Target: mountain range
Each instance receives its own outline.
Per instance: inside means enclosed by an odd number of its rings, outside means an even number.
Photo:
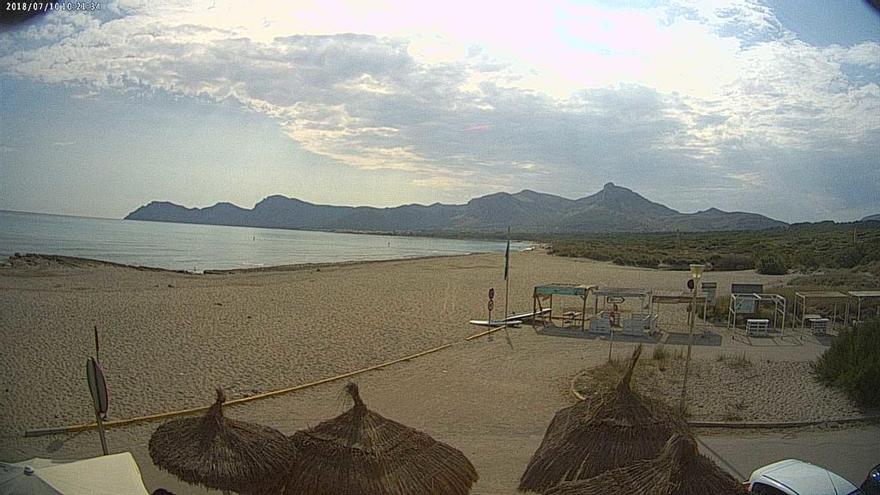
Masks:
[[[501,192],[472,199],[465,204],[451,205],[437,203],[430,205],[413,204],[387,208],[320,205],[278,195],[269,196],[249,210],[224,201],[205,208],[187,208],[170,202],[154,201],[131,212],[124,219],[134,220],[310,230],[416,233],[421,232],[501,232],[510,226],[516,232],[549,233],[638,232],[758,230],[786,226],[786,223],[753,213],[723,211],[713,208],[693,213],[683,213],[650,200],[627,188],[608,183],[598,193],[578,199],[572,199],[526,190],[513,194]]]

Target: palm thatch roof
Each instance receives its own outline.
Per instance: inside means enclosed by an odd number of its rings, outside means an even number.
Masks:
[[[360,397],[357,385],[350,382],[345,389],[354,401],[353,407],[339,416],[321,423],[313,428],[295,433],[290,439],[299,453],[285,481],[285,493],[317,495],[467,495],[478,476],[473,466],[463,453],[421,432],[386,418],[368,409]]]
[[[658,456],[669,438],[676,432],[688,432],[687,426],[673,410],[658,402],[641,396],[632,390],[630,384],[636,363],[643,349],[639,346],[635,350],[625,374],[616,387],[604,392],[596,401],[584,401],[561,410],[556,414],[548,427],[541,445],[532,457],[520,481],[519,490],[543,492],[561,482],[591,478],[606,471],[625,466],[639,460],[652,458]]]
[[[186,482],[220,490],[228,490],[244,493],[258,493],[267,481],[284,473],[294,457],[294,452],[286,437],[281,433],[268,427],[225,418],[222,411],[225,396],[222,389],[217,389],[216,400],[203,417],[172,420],[160,425],[149,440],[149,452],[154,464]]]
[[[639,461],[627,467],[609,471],[591,479],[563,483],[545,492],[547,495],[735,495],[743,493],[743,489],[737,481],[707,458],[699,453],[696,442],[691,435],[674,435],[667,443],[662,454],[656,459]]]

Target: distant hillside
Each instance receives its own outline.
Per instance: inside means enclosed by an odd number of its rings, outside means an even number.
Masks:
[[[880,213],[876,214],[875,214],[867,216],[861,219],[861,221],[880,221]]]
[[[389,232],[500,232],[510,226],[517,232],[552,233],[631,232],[759,230],[787,226],[782,222],[754,213],[726,212],[714,208],[696,213],[686,214],[650,201],[629,189],[608,183],[596,194],[575,200],[527,190],[515,194],[497,193],[475,198],[462,205],[435,204],[428,206],[413,204],[390,208],[352,207],[318,205],[278,195],[268,197],[255,205],[253,209],[244,209],[226,202],[205,208],[188,208],[168,202],[152,202],[137,209],[124,218],[135,220],[296,229]]]

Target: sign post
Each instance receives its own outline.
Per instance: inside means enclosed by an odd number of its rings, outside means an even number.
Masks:
[[[494,288],[490,288],[488,292],[488,298],[489,298],[487,306],[488,310],[488,318],[487,323],[490,330],[492,326],[492,312],[494,308],[494,300],[495,292]],[[491,341],[494,339],[490,332],[488,340]]]
[[[686,358],[680,403],[680,410],[684,416],[686,410],[687,382],[689,371],[689,362],[690,364],[694,330],[696,315],[696,297],[702,275],[705,267],[700,264],[691,264],[690,269],[692,278],[688,281],[688,287],[692,292],[692,299],[689,317],[689,328],[687,354]]]
[[[108,455],[108,451],[103,420],[106,416],[108,408],[108,399],[106,383],[100,366],[96,360],[90,357],[87,361],[87,379],[89,388],[93,401],[97,426],[99,433],[103,454]]]

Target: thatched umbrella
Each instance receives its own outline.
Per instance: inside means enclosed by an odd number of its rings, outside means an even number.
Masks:
[[[641,345],[635,350],[627,370],[617,386],[603,394],[596,401],[584,401],[559,411],[554,417],[547,429],[543,441],[531,459],[520,481],[519,490],[542,492],[563,481],[591,478],[603,472],[628,465],[638,460],[652,458],[659,455],[668,439],[676,432],[687,432],[687,426],[673,410],[657,402],[641,396],[632,390],[630,384],[636,363],[641,353]]]
[[[244,493],[260,493],[268,481],[275,478],[285,471],[293,460],[294,452],[285,435],[271,428],[223,417],[222,407],[226,396],[218,387],[216,400],[203,417],[171,420],[161,425],[152,435],[149,442],[149,452],[154,464],[184,481],[214,489]]]
[[[547,495],[735,495],[743,493],[742,487],[737,481],[707,458],[699,453],[696,442],[691,435],[674,435],[667,443],[661,455],[654,459],[639,461],[627,467],[610,471],[590,479],[562,483],[544,493]]]
[[[350,383],[345,388],[355,403],[351,409],[310,429],[294,433],[291,440],[299,454],[285,480],[285,494],[310,495],[467,495],[478,476],[473,466],[462,452],[435,440],[427,434],[388,419],[368,409],[360,398],[357,385]]]

